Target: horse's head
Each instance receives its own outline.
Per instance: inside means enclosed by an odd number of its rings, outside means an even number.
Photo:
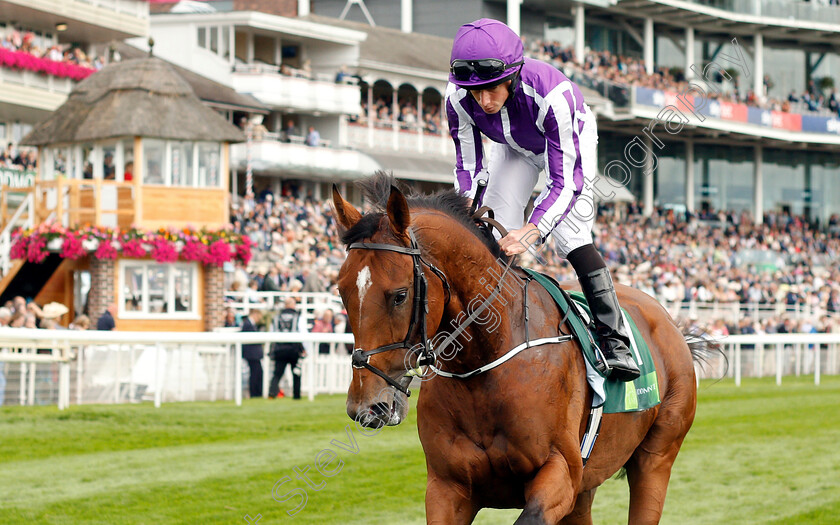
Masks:
[[[347,414],[366,427],[400,424],[408,413],[406,390],[410,378],[405,377],[407,370],[416,366],[419,351],[437,328],[442,315],[445,293],[442,279],[436,277],[421,264],[420,252],[410,230],[411,218],[408,202],[400,190],[392,186],[384,212],[376,211],[363,215],[342,197],[337,189],[333,188],[333,201],[337,220],[344,230],[342,239],[348,247],[348,256],[339,273],[338,286],[355,339],[353,376],[347,399]]]

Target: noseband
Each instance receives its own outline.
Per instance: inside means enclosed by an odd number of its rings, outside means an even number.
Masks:
[[[360,242],[352,243],[347,250],[357,249],[390,251],[412,256],[414,283],[413,289],[414,295],[410,325],[403,341],[389,344],[367,351],[357,348],[352,352],[352,367],[359,369],[364,368],[379,376],[398,391],[410,397],[410,392],[407,387],[412,377],[407,377],[398,382],[383,371],[369,363],[370,356],[377,354],[400,349],[413,350],[410,340],[415,331],[419,328],[422,347],[418,365],[434,363],[434,351],[427,335],[427,320],[428,308],[427,281],[421,266],[424,264],[439,277],[446,292],[446,305],[450,301],[451,293],[448,281],[442,271],[422,258],[421,252],[414,233],[409,229],[410,247],[378,243],[366,243]]]

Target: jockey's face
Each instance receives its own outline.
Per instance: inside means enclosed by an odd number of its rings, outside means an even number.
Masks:
[[[470,92],[486,114],[496,114],[501,110],[509,95],[509,87],[512,80],[508,80],[490,89],[470,90]]]

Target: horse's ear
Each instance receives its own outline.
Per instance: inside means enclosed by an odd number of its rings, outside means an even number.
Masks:
[[[399,235],[405,235],[406,231],[410,224],[410,214],[407,200],[401,191],[397,187],[392,185],[390,194],[387,205],[387,214],[393,229]]]
[[[335,209],[338,222],[345,229],[349,229],[357,223],[361,218],[361,213],[352,205],[348,202],[344,200],[339,191],[337,186],[333,183],[332,195],[333,193],[333,204]]]

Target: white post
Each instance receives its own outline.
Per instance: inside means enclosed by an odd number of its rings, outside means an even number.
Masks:
[[[393,146],[394,151],[399,149],[399,123],[398,119],[399,115],[398,92],[397,88],[393,88],[392,104],[392,108]]]
[[[763,35],[760,33],[756,33],[754,37],[754,67],[753,90],[755,94],[760,100],[764,100],[764,85],[763,81],[764,77],[763,56]]]
[[[757,144],[754,148],[754,222],[757,224],[763,224],[763,147]]]
[[[654,202],[654,192],[653,181],[654,177],[653,170],[653,154],[651,153],[645,156],[645,161],[643,179],[644,216],[651,216],[653,212]],[[652,142],[650,138],[646,136],[644,139],[645,146],[648,151],[652,153]]]
[[[114,383],[114,391],[113,402],[117,405],[120,401],[119,397],[120,391],[120,379],[121,357],[121,344],[115,345],[116,349],[116,361]]]
[[[575,58],[578,64],[582,65],[585,61],[585,7],[581,4],[577,4],[574,8],[574,17],[575,31],[574,39],[575,47]]]
[[[320,356],[318,349],[319,344],[313,342],[313,349],[310,353],[311,357],[310,362],[309,379],[309,386],[308,397],[309,401],[314,401],[315,398],[315,394],[318,382],[319,365],[318,361]]]
[[[781,344],[777,343],[775,346],[776,350],[776,382],[777,386],[781,386],[782,382],[783,355],[783,349]]]
[[[815,342],[814,347],[815,354],[814,359],[814,367],[815,365],[814,377],[815,385],[818,386],[820,385],[820,379],[821,353],[820,344]]]
[[[735,385],[739,387],[741,386],[741,343],[736,343],[734,348],[735,370]]]
[[[162,384],[163,382],[160,377],[160,371],[162,358],[161,353],[162,349],[160,344],[156,344],[155,348],[154,379],[155,388],[154,399],[154,407],[160,409],[162,397]]]
[[[66,361],[62,361],[59,365],[59,388],[58,409],[63,410],[69,406],[70,391],[70,364]]]
[[[28,392],[28,397],[27,401],[29,406],[34,406],[35,388],[36,367],[36,363],[29,363],[29,374],[28,381],[29,385]]]
[[[689,80],[694,77],[694,72],[690,67],[694,65],[695,57],[694,59],[695,38],[694,27],[687,27],[685,34],[685,77]]]
[[[27,382],[26,380],[29,367],[26,362],[20,362],[20,373],[19,396],[19,402],[22,407],[26,404],[26,396],[27,392],[26,387]]]
[[[654,73],[654,26],[653,19],[648,17],[644,19],[644,61],[646,73],[650,75]]]
[[[77,377],[76,392],[77,404],[80,405],[82,404],[82,390],[84,369],[83,365],[85,357],[85,351],[87,347],[80,345],[78,349],[76,373]]]
[[[269,384],[271,377],[268,372],[271,368],[270,356],[269,352],[271,347],[271,343],[265,342],[263,345],[263,351],[264,355],[263,357],[262,364],[264,369],[263,378],[262,393],[263,393],[262,397],[267,399],[268,395]]]
[[[234,346],[234,381],[233,386],[234,398],[236,406],[241,406],[242,402],[242,344],[237,342]]]
[[[694,159],[694,141],[690,139],[685,142],[686,153],[685,158],[685,168],[686,172],[685,185],[686,208],[688,212],[695,212],[694,186],[695,184]]]
[[[373,85],[368,83],[367,100],[367,104],[368,146],[372,148],[374,145],[374,119],[378,117],[375,111],[373,101]]]
[[[764,342],[756,343],[755,351],[756,369],[756,373],[758,378],[762,378],[764,370]]]
[[[411,33],[413,30],[413,0],[401,0],[401,31],[405,33]]]
[[[298,0],[298,16],[301,17],[308,16],[310,13],[310,0]]]
[[[507,0],[507,24],[517,35],[521,34],[520,21],[520,5],[523,0]]]
[[[250,65],[253,64],[254,60],[255,51],[254,34],[249,31],[246,37],[246,63]]]
[[[417,124],[418,140],[418,148],[420,153],[423,153],[424,149],[423,145],[424,125],[424,120],[422,98],[422,93],[418,91],[417,98],[417,110],[418,120]]]
[[[229,55],[228,60],[232,71],[235,64],[236,54],[235,26],[233,25],[228,26],[229,38]]]

